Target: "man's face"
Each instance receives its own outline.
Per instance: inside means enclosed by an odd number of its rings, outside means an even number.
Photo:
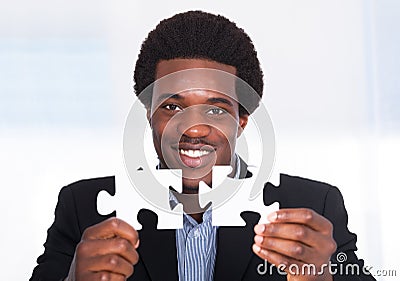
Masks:
[[[234,76],[224,74],[222,71],[235,75],[236,71],[235,67],[211,61],[199,59],[174,59],[159,62],[156,69],[156,80],[160,78],[178,71],[189,70],[177,75],[172,75],[172,79],[161,79],[159,83],[155,85],[152,100],[152,108],[148,110],[148,116],[152,129],[154,145],[162,168],[181,169],[183,177],[183,187],[185,193],[197,193],[199,180],[211,185],[211,170],[214,165],[230,165],[235,168],[233,156],[237,138],[247,123],[248,116],[239,116],[239,107],[235,93],[235,81]],[[208,71],[204,69],[213,69],[219,71]],[[195,68],[203,68],[200,72]],[[222,80],[218,73],[223,74]]]

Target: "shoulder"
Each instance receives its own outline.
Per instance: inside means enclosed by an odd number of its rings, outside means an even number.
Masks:
[[[281,174],[280,179],[280,187],[291,189],[295,189],[298,191],[311,192],[324,193],[329,191],[333,186],[329,184],[324,182],[306,178],[302,177],[284,174]]]
[[[87,192],[104,189],[113,189],[115,184],[115,177],[113,176],[104,176],[106,177],[101,177],[85,179],[80,180],[72,183],[64,187],[64,189],[69,189],[73,192]]]
[[[264,194],[264,199],[265,203],[270,204],[275,201],[280,202],[281,208],[310,208],[315,210],[320,213],[323,213],[326,202],[331,196],[328,196],[332,193],[340,193],[337,188],[327,183],[301,177],[284,174],[280,174],[280,186],[275,186],[269,183],[265,183]]]
[[[63,187],[59,193],[58,204],[59,208],[65,210],[63,212],[74,213],[79,222],[80,228],[84,229],[89,226],[97,223],[109,217],[110,216],[103,216],[98,214],[97,209],[97,195],[101,190],[105,190],[114,196],[115,192],[115,176],[108,176],[107,177],[103,177],[80,180]]]
[[[107,190],[111,195],[115,194],[115,176],[107,176],[105,177],[100,177],[96,178],[84,179],[74,182],[68,185],[63,187],[60,192],[59,200],[65,197],[70,197],[72,196],[75,201],[82,201],[97,195],[101,190]]]

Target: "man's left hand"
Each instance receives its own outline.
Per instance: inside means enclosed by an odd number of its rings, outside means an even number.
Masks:
[[[310,209],[282,209],[269,215],[268,218],[271,223],[267,224],[259,224],[254,227],[255,234],[253,249],[254,253],[287,273],[287,279],[299,281],[312,280],[333,280],[328,268],[331,255],[336,251],[336,244],[332,236],[333,227],[331,222],[322,216]],[[312,271],[315,265],[315,272]],[[311,266],[311,272],[308,270]]]

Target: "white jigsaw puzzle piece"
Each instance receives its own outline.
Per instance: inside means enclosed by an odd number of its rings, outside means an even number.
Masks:
[[[245,221],[241,218],[240,214],[245,211],[250,211],[259,213],[261,217],[259,223],[268,223],[267,215],[279,209],[279,203],[275,202],[268,206],[264,205],[263,198],[263,192],[260,192],[253,200],[249,200],[251,190],[257,176],[257,171],[252,171],[250,166],[249,169],[253,174],[252,178],[240,179],[235,179],[227,177],[227,168],[222,166],[213,166],[213,183],[216,176],[217,182],[223,182],[214,188],[210,188],[206,183],[200,181],[199,190],[199,200],[200,206],[205,207],[210,201],[216,207],[212,209],[212,224],[215,226],[244,226],[246,225]],[[230,196],[226,196],[228,191],[234,193]],[[221,180],[222,176],[226,180]],[[234,187],[235,191],[231,191]],[[221,198],[225,198],[224,202]]]
[[[132,184],[124,168],[120,168],[118,172],[115,176],[115,187],[116,191],[114,197],[104,190],[99,192],[97,199],[97,209],[100,214],[107,215],[116,210],[116,216],[128,223],[137,230],[141,230],[142,226],[138,221],[136,216],[141,209],[147,209],[155,212],[158,216],[158,220],[157,229],[178,229],[183,227],[183,208],[182,204],[178,204],[172,211],[170,207],[168,186],[173,186],[173,188],[179,192],[182,192],[182,187],[181,176],[176,176],[181,174],[181,170],[156,170],[158,180],[152,175],[151,171],[138,170],[131,174],[135,179],[135,183],[139,183],[144,184],[146,188],[150,188],[154,197],[151,203],[143,198]],[[167,183],[172,183],[165,186],[160,182]]]

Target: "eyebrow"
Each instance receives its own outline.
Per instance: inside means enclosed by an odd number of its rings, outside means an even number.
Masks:
[[[157,99],[157,103],[161,103],[166,100],[171,98],[180,100],[184,98],[180,94],[168,93],[164,93],[166,94],[161,94]]]
[[[185,98],[183,96],[179,94],[170,93],[166,93],[161,95],[157,98],[157,102],[160,103],[161,103],[166,100],[171,98],[181,100]],[[225,104],[232,107],[234,106],[232,102],[229,100],[225,98],[219,97],[215,97],[207,99],[207,102],[212,104],[215,103],[220,103]]]
[[[207,100],[210,103],[222,103],[228,105],[232,107],[234,106],[232,102],[229,100],[224,98],[218,97],[213,97],[215,98],[211,98]]]

